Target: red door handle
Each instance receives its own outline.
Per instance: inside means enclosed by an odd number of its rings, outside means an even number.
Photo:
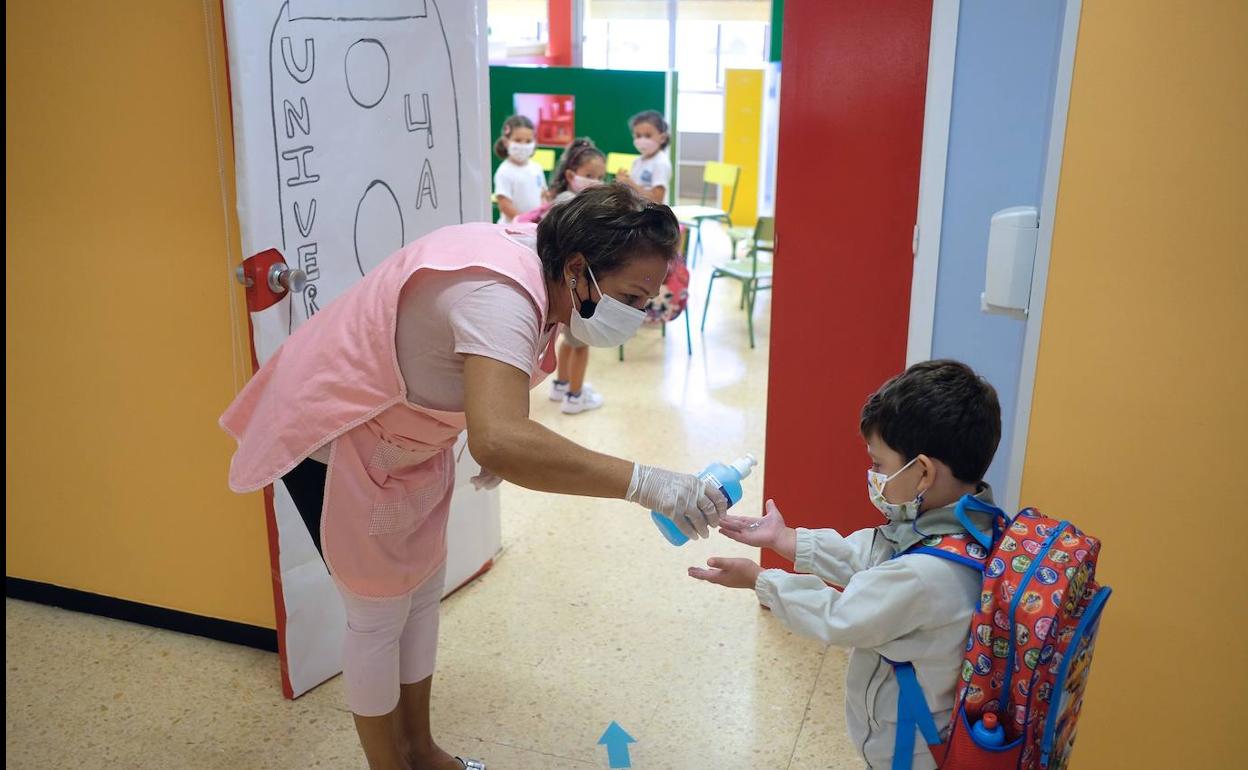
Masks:
[[[245,287],[248,310],[253,313],[264,310],[274,305],[291,291],[302,292],[306,284],[306,274],[301,270],[288,267],[280,251],[275,248],[270,248],[246,259],[236,270],[236,278]]]

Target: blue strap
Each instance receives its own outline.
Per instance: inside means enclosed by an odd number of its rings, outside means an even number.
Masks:
[[[892,770],[911,770],[913,758],[916,728],[920,731],[929,746],[939,745],[941,741],[940,735],[926,701],[912,664],[908,662],[897,662],[883,658],[893,666],[899,689],[898,701],[897,724]]]
[[[992,538],[980,531],[972,522],[966,512],[967,508],[980,512],[991,514],[993,522],[993,533],[997,533],[998,521],[1009,519],[1001,509],[984,502],[969,494],[965,494],[956,504],[955,513],[959,522],[969,534],[975,538],[985,549],[992,550]]]

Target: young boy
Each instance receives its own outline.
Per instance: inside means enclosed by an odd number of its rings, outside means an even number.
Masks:
[[[851,650],[847,671],[846,708],[849,735],[872,770],[886,770],[891,766],[896,735],[898,688],[890,661],[912,663],[938,727],[946,736],[972,613],[979,596],[982,575],[957,563],[925,554],[904,554],[928,536],[965,532],[955,514],[955,504],[966,493],[991,503],[991,490],[982,480],[999,443],[1001,427],[1000,409],[995,389],[963,363],[944,360],[919,363],[887,382],[869,398],[861,412],[860,428],[872,464],[868,472],[868,498],[887,520],[883,525],[843,535],[832,529],[788,528],[773,501],[768,500],[764,517],[727,516],[720,519],[720,531],[737,542],[769,548],[793,562],[799,576],[780,570],[763,570],[749,559],[711,558],[707,568],[690,568],[691,577],[731,587],[754,589],[759,599],[787,628]],[[916,736],[912,768],[938,767],[921,736]],[[990,534],[990,515],[968,510],[973,525]]]

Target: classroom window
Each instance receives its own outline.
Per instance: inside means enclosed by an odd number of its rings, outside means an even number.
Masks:
[[[586,21],[583,48],[583,62],[586,67],[621,70],[668,70],[669,25],[666,20],[623,18],[619,19],[590,19]]]
[[[535,56],[545,55],[549,41],[549,23],[547,0],[488,0],[487,19],[489,57],[492,62],[514,57]]]
[[[731,68],[758,68],[765,65],[770,3],[766,0],[686,0],[676,3],[674,24],[667,0],[586,0],[583,49],[583,66],[597,68],[655,70],[675,69],[679,73],[678,86],[677,124],[682,132],[720,133],[723,129],[723,94],[724,70]],[[669,45],[674,34],[676,43],[674,53]]]

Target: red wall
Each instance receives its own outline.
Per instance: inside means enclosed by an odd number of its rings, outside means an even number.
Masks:
[[[869,394],[904,366],[912,266],[911,242],[916,213],[932,0],[785,0],[776,209],[777,247],[772,306],[765,496],[774,498],[791,526],[830,527],[846,532],[883,521],[866,497],[867,454],[857,430],[859,410]],[[766,551],[762,561],[767,568],[790,566]]]
[[[573,27],[573,0],[547,0],[549,39],[546,55],[505,57],[497,60],[491,60],[490,64],[507,65],[533,64],[538,65],[571,67],[573,63],[572,58]]]
[[[548,63],[555,66],[572,66],[573,8],[573,0],[548,0],[549,43],[548,48]]]

